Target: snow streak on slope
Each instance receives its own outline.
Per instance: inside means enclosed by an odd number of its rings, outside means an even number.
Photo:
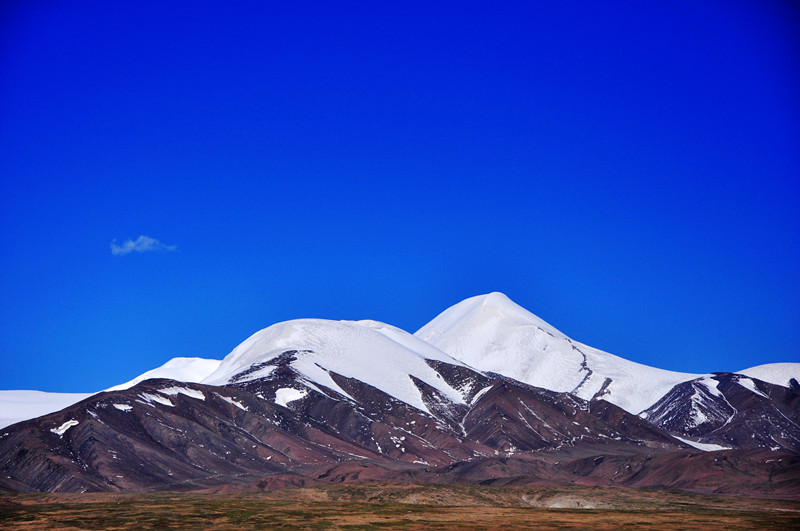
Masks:
[[[161,378],[170,379],[178,381],[196,383],[201,381],[207,377],[219,367],[221,361],[201,358],[177,357],[170,360],[163,365],[159,367],[146,372],[139,376],[123,384],[117,385],[106,390],[107,391],[114,391],[127,389],[132,387],[142,381],[153,378]]]
[[[479,370],[495,372],[538,387],[560,392],[569,392],[585,399],[601,397],[636,415],[654,403],[677,384],[697,377],[698,375],[663,370],[635,363],[574,341],[544,321],[513,302],[500,292],[467,299],[446,310],[414,334],[455,358]]]
[[[414,336],[396,327],[373,321],[333,321],[317,319],[300,319],[276,324],[256,333],[233,350],[222,362],[218,369],[202,382],[213,385],[224,385],[254,364],[266,362],[287,351],[298,351],[290,366],[312,384],[319,384],[346,395],[329,375],[329,371],[364,382],[420,410],[428,412],[418,388],[409,376],[413,376],[435,388],[453,402],[463,404],[464,399],[461,393],[449,386],[425,360],[434,360],[457,365],[463,364]],[[267,376],[267,369],[247,374],[244,381]]]
[[[800,363],[773,363],[756,366],[737,372],[737,374],[741,374],[767,382],[785,387],[791,387],[790,380],[793,379],[800,383]]]
[[[0,391],[0,428],[26,420],[58,411],[91,396],[91,393],[55,393],[26,390]]]

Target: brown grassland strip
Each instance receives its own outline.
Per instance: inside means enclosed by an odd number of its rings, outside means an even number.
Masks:
[[[231,494],[162,493],[154,494],[0,494],[0,529],[259,529],[278,528],[311,529],[594,529],[800,529],[800,502],[793,500],[762,499],[707,496],[673,492],[574,487],[554,488],[533,488],[372,484],[359,484],[279,491]],[[595,504],[606,508],[560,508],[534,507],[530,503],[544,505]]]

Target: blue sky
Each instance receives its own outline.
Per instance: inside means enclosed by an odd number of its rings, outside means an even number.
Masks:
[[[253,332],[276,322],[301,317],[381,320],[413,332],[453,303],[474,295],[498,290],[579,341],[642,363],[691,372],[731,371],[767,362],[800,361],[800,17],[792,2],[388,2],[281,2],[10,2],[3,3],[0,22],[0,389],[92,391],[125,381],[176,356],[222,357]]]

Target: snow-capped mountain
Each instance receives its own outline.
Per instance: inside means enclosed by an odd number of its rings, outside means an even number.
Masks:
[[[414,335],[478,370],[495,372],[534,386],[560,392],[567,392],[588,400],[602,398],[621,407],[631,413],[637,414],[654,403],[677,384],[695,378],[700,375],[668,371],[639,364],[593,348],[573,340],[530,312],[519,306],[502,293],[493,293],[467,299],[446,310],[419,330]]]
[[[338,321],[303,319],[275,324],[252,335],[220,361],[180,357],[127,383],[87,397],[58,411],[0,430],[0,489],[69,491],[208,488],[230,483],[268,488],[332,481],[374,480],[547,482],[707,489],[711,477],[719,478],[718,460],[703,457],[704,451],[721,451],[734,480],[725,483],[725,492],[790,492],[800,487],[800,364],[770,364],[734,374],[699,375],[667,371],[637,364],[575,341],[497,292],[465,300],[445,311],[415,334],[375,321]]]
[[[786,388],[800,389],[800,363],[779,363],[757,366],[729,376],[727,380],[739,385],[722,385],[720,375],[701,375],[668,371],[635,363],[577,342],[498,292],[467,299],[446,310],[414,334],[463,362],[483,371],[496,373],[542,388],[569,393],[588,400],[604,399],[644,418],[690,444],[707,449],[733,448],[785,448],[797,451],[800,447],[800,418],[786,410]],[[766,395],[762,390],[781,385]]]
[[[492,467],[497,456],[509,457],[547,450],[580,456],[601,452],[677,451],[688,447],[657,427],[605,401],[591,403],[568,394],[539,389],[498,375],[487,376],[422,345],[425,355],[407,346],[420,345],[414,337],[390,327],[384,336],[382,324],[305,320],[278,324],[257,334],[228,356],[209,380],[223,385],[207,385],[152,378],[125,390],[100,393],[59,412],[25,422],[0,432],[0,488],[72,491],[186,487],[271,478],[275,481],[346,480],[359,478],[346,467],[379,467],[375,479],[395,480],[398,472],[444,477],[455,463],[483,462]],[[473,466],[463,474],[477,473]],[[555,469],[547,474],[563,475]]]

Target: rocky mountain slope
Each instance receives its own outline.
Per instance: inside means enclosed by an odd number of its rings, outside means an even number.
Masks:
[[[800,394],[795,390],[737,374],[719,373],[708,377],[703,377],[677,385],[665,396],[643,413],[641,417],[669,432],[703,444],[715,445],[721,448],[766,448],[774,450],[784,449],[800,453]]]

